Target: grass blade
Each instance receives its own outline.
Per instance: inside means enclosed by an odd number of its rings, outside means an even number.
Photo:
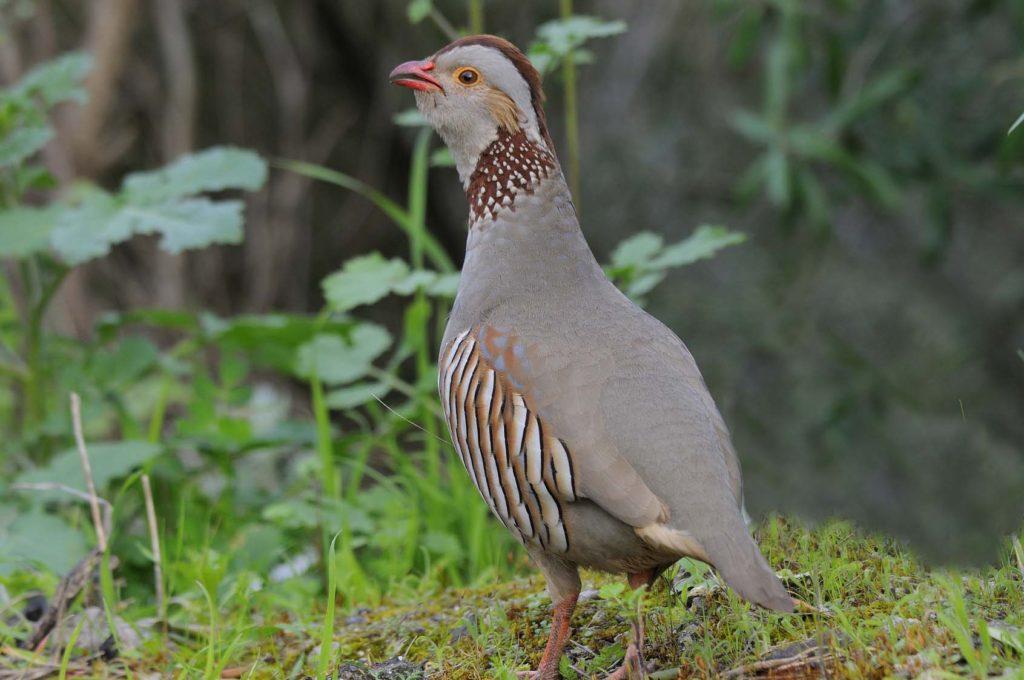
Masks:
[[[1017,127],[1024,123],[1024,113],[1022,113],[1009,129],[1007,135],[1012,134]]]
[[[337,583],[336,553],[335,548],[339,534],[335,534],[330,543],[327,554],[328,572],[327,606],[321,630],[320,649],[317,678],[323,680],[327,677],[327,672],[332,656],[332,644],[335,614],[335,602]]]
[[[273,165],[300,175],[335,185],[356,192],[370,201],[395,222],[409,237],[413,239],[413,229],[409,212],[379,191],[352,176],[315,164],[299,161],[280,159],[273,162]],[[441,245],[431,234],[422,232],[424,252],[436,268],[446,273],[455,271],[454,266]]]
[[[87,614],[83,611],[79,616],[79,620],[72,632],[68,640],[62,656],[61,663],[59,669],[58,680],[65,680],[72,653],[81,631],[88,618]]]

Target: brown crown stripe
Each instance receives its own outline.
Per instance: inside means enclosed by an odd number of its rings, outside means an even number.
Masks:
[[[562,553],[569,549],[569,535],[562,504],[576,499],[570,453],[565,444],[550,434],[537,415],[530,410],[523,396],[512,389],[505,372],[497,370],[478,340],[478,336],[510,348],[519,345],[515,338],[503,337],[491,328],[486,333],[462,332],[442,354],[439,364],[438,385],[446,418],[457,452],[479,492],[492,511],[523,543]],[[516,352],[508,351],[504,358],[514,361]]]
[[[515,198],[521,194],[532,194],[539,182],[551,175],[557,165],[554,157],[538,144],[529,138],[522,129],[510,134],[505,128],[499,128],[498,138],[487,147],[481,155],[471,176],[466,190],[471,214],[471,223],[477,223],[487,218],[494,219],[501,208],[515,209]]]
[[[531,95],[531,103],[537,120],[540,133],[551,152],[554,153],[554,146],[549,133],[543,108],[543,103],[545,98],[539,73],[523,52],[512,43],[497,36],[484,34],[464,37],[453,42],[443,48],[435,55],[435,59],[439,55],[459,47],[473,45],[479,45],[492,48],[500,52],[511,61],[528,85]]]

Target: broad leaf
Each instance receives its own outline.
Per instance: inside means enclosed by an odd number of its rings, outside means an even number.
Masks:
[[[128,335],[115,347],[109,350],[103,349],[99,350],[91,357],[88,367],[90,373],[99,385],[108,390],[113,390],[119,387],[128,388],[147,371],[157,364],[160,355],[159,350],[150,340],[138,335]]]
[[[19,562],[39,562],[56,574],[66,574],[88,549],[82,533],[71,528],[57,515],[45,513],[37,508],[16,516],[10,524],[4,527],[5,522],[0,522],[0,574],[9,573],[19,568]]]
[[[356,327],[348,336],[320,334],[299,348],[295,363],[295,372],[300,376],[308,379],[315,376],[320,380],[329,384],[349,383],[365,375],[375,359],[391,346],[391,336],[383,327],[373,324],[365,323]]]
[[[556,54],[562,56],[581,46],[590,39],[608,37],[626,32],[627,24],[620,20],[607,21],[596,17],[583,15],[575,15],[562,19],[553,20],[541,25],[537,30],[537,36],[542,41]]]
[[[588,63],[591,58],[589,54],[580,54],[580,48],[590,39],[606,37],[622,33],[626,30],[627,26],[624,21],[607,21],[592,16],[576,15],[567,18],[550,21],[537,28],[537,40],[531,45],[528,56],[541,75],[547,73],[571,53],[575,63]]]
[[[328,334],[346,334],[354,328],[354,322],[348,321],[323,323],[316,319],[307,316],[276,314],[245,315],[228,319],[222,319],[206,313],[202,318],[203,329],[221,348],[240,352],[257,364],[270,367],[278,371],[289,372],[293,370],[297,349],[319,333]]]
[[[169,252],[177,253],[187,249],[201,248],[214,243],[233,244],[242,241],[243,205],[240,201],[227,201],[215,202],[205,198],[185,199],[147,207],[125,205],[112,196],[97,191],[89,195],[81,204],[62,213],[51,236],[53,248],[70,264],[77,264],[108,253],[112,246],[140,233],[158,233],[162,235],[160,246]]]
[[[43,148],[53,136],[53,131],[47,124],[37,124],[15,128],[0,139],[0,167],[16,166]]]
[[[612,255],[612,262],[606,269],[607,273],[626,294],[635,299],[646,294],[664,279],[669,269],[685,265],[711,256],[720,249],[744,241],[745,235],[729,231],[721,227],[701,225],[687,239],[665,247],[661,236],[648,232],[642,232],[620,243]]]
[[[34,68],[9,90],[10,95],[22,98],[38,98],[43,108],[47,109],[61,102],[72,100],[84,102],[86,95],[81,83],[92,67],[93,61],[89,54],[73,52],[66,54],[44,63]]]
[[[457,294],[460,277],[460,272],[454,272],[447,274],[442,274],[438,273],[433,281],[425,286],[425,292],[431,296],[446,298],[454,298]]]
[[[458,283],[458,273],[442,274],[427,270],[410,271],[406,262],[397,258],[386,260],[377,252],[353,258],[346,262],[342,270],[329,276],[321,282],[327,302],[333,310],[343,312],[365,304],[371,304],[390,294],[410,295],[420,289],[432,296],[449,298],[454,297]]]
[[[612,266],[621,267],[635,265],[645,265],[660,251],[663,245],[662,237],[651,232],[640,232],[619,243],[612,255]]]
[[[21,258],[48,249],[50,234],[56,225],[59,208],[54,206],[44,208],[24,207],[0,211],[0,257],[12,257]]]
[[[103,492],[110,480],[125,476],[134,469],[158,455],[163,450],[159,445],[144,441],[127,440],[127,441],[88,444],[87,448],[94,481],[98,490]],[[87,489],[77,449],[69,448],[56,456],[44,467],[27,471],[18,476],[15,481],[21,483],[55,482],[83,491]],[[68,500],[72,498],[66,494],[47,494],[47,500]]]
[[[215,147],[197,153],[185,156],[165,167],[154,171],[130,174],[124,181],[122,190],[124,200],[129,203],[151,205],[200,193],[233,189],[257,190],[266,181],[267,169],[265,161],[253,152],[229,147]]]
[[[236,244],[241,242],[243,237],[243,202],[235,200],[214,202],[206,198],[196,198],[168,202],[162,205],[145,208],[129,206],[123,211],[134,221],[135,231],[139,233],[160,233],[163,237],[160,244],[163,249],[172,253],[178,253],[184,250],[201,248],[213,244]]]
[[[96,188],[84,194],[78,205],[62,212],[51,235],[51,245],[64,260],[70,264],[77,264],[108,253],[112,245],[126,240],[132,236],[135,224],[131,217],[125,214],[120,203],[112,196]]]
[[[380,382],[360,383],[333,390],[325,395],[325,400],[328,407],[337,410],[345,410],[354,408],[379,398],[383,399],[389,392],[390,388],[386,383]]]
[[[409,274],[408,264],[398,258],[387,260],[379,253],[374,252],[368,255],[352,258],[345,263],[342,270],[327,277],[322,282],[325,297],[331,308],[337,311],[347,311],[358,306],[376,302],[392,292]]]
[[[730,231],[721,226],[701,225],[689,237],[682,241],[667,247],[653,260],[652,266],[656,268],[666,268],[682,266],[710,257],[720,250],[731,245],[742,243],[746,238],[745,234]]]

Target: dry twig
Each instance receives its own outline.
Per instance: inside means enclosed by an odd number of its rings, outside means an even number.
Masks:
[[[89,581],[102,556],[102,550],[96,548],[91,551],[70,570],[61,580],[49,605],[30,635],[20,646],[24,649],[34,650],[39,647],[62,617],[70,605]]]
[[[107,547],[107,536],[100,513],[98,496],[95,486],[90,463],[85,444],[81,420],[81,405],[78,393],[72,392],[70,396],[73,430],[88,490],[90,496],[89,500],[99,548],[101,552],[105,552]]]
[[[149,533],[154,566],[155,591],[157,603],[157,608],[161,621],[166,621],[165,599],[163,586],[162,561],[155,509],[149,477],[144,473],[141,477],[142,482]]]

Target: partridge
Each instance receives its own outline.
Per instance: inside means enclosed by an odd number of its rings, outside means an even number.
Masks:
[[[449,147],[469,203],[469,233],[460,283],[440,350],[438,389],[455,449],[488,508],[523,545],[544,576],[555,607],[550,635],[536,677],[555,679],[580,588],[579,566],[628,575],[631,586],[647,584],[682,556],[711,564],[741,597],[775,611],[791,611],[794,604],[748,532],[743,513],[740,467],[726,426],[687,347],[671,330],[634,304],[608,280],[586,242],[546,124],[539,74],[520,50],[504,39],[484,34],[456,40],[426,60],[405,62],[390,72],[391,83],[413,89],[417,106]]]

